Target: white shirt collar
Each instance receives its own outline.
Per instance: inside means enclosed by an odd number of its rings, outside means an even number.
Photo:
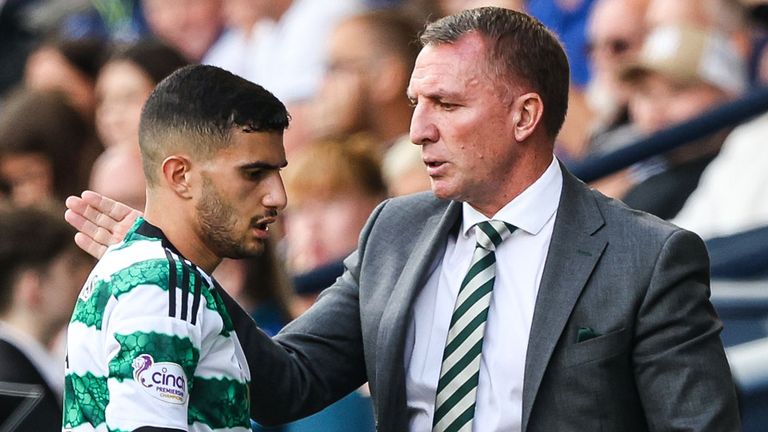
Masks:
[[[560,196],[562,189],[562,173],[557,159],[553,157],[551,164],[537,180],[495,214],[491,219],[504,221],[532,235],[536,235],[554,215],[559,205]],[[461,234],[467,238],[471,235],[470,230],[478,223],[489,219],[464,201],[462,205],[462,219]]]

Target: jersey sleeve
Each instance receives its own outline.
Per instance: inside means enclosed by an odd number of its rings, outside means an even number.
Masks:
[[[188,407],[196,369],[200,360],[201,340],[200,326],[193,324],[192,320],[177,313],[180,306],[171,300],[174,295],[183,296],[186,292],[178,287],[169,293],[169,287],[153,284],[136,285],[128,292],[120,294],[105,323],[104,357],[107,363],[107,384],[109,399],[105,413],[106,426],[111,430],[131,430],[148,427],[188,430]]]

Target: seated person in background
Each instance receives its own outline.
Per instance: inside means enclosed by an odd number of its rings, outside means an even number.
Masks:
[[[191,62],[199,62],[207,64],[206,55],[214,49],[223,30],[222,0],[195,0],[179,1],[157,0],[142,0],[143,11],[150,31],[161,40],[172,46],[185,56]]]
[[[90,152],[90,141],[93,137],[91,129],[68,103],[63,95],[58,92],[20,89],[9,96],[0,112],[0,181],[8,186],[10,199],[15,205],[61,206],[66,196],[82,190],[86,183],[87,174],[90,169],[89,157],[84,156]]]
[[[768,225],[768,202],[765,198],[765,192],[768,188],[768,147],[765,142],[768,135],[768,112],[737,127],[728,135],[719,154],[703,173],[698,186],[689,197],[680,211],[673,220],[675,224],[695,232],[706,239],[730,235]]]
[[[646,31],[645,16],[648,0],[596,0],[591,10],[587,28],[587,48],[591,77],[585,91],[588,105],[595,114],[588,129],[590,134],[587,153],[600,153],[613,151],[631,142],[640,135],[630,123],[627,106],[631,88],[619,78],[621,70],[629,62],[635,60],[642,46]]]
[[[96,84],[97,106],[95,116],[96,129],[106,150],[95,161],[90,176],[89,187],[93,190],[115,198],[139,209],[144,209],[145,182],[141,162],[138,139],[139,123],[142,107],[157,83],[177,69],[188,64],[183,56],[171,47],[157,41],[145,40],[118,49],[101,69]],[[115,173],[120,173],[118,182]]]
[[[667,26],[655,28],[646,40],[637,62],[629,65],[622,72],[622,78],[633,87],[629,102],[630,117],[639,131],[648,135],[681,122],[691,119],[731,99],[743,91],[746,83],[746,74],[743,62],[729,47],[728,41],[719,34],[688,26]],[[678,212],[689,195],[697,186],[701,173],[717,154],[727,131],[723,131],[635,165],[613,179],[611,185],[598,182],[598,188],[623,201],[631,207],[648,212],[665,219],[671,218]]]
[[[328,51],[328,68],[325,72],[318,94],[313,100],[309,126],[316,138],[321,139],[343,138],[356,133],[366,133],[379,144],[380,151],[384,152],[398,139],[407,136],[412,109],[404,96],[419,48],[413,43],[420,27],[407,16],[394,10],[379,10],[353,15],[341,21],[331,32]]]
[[[375,145],[364,137],[357,136],[344,141],[328,141],[315,143],[295,155],[285,172],[285,184],[287,193],[291,198],[285,213],[286,249],[288,270],[294,277],[313,271],[318,271],[325,266],[335,266],[336,272],[330,275],[331,283],[344,271],[340,261],[356,248],[359,234],[373,209],[387,196],[387,189],[381,174],[380,164]],[[317,294],[330,283],[319,282],[301,290],[308,305],[312,304]]]
[[[697,188],[691,195],[673,221],[680,226],[693,231],[706,239],[728,236],[745,231],[768,226],[768,202],[765,198],[765,192],[768,187],[768,148],[765,144],[765,138],[768,134],[768,112],[737,127],[728,135],[718,156],[705,170]],[[740,0],[742,4],[751,7],[755,35],[764,34],[768,29],[768,0]],[[768,49],[764,47],[759,51],[754,52],[753,65],[757,70],[753,71],[759,85],[768,85]],[[736,258],[741,256],[741,252],[731,257]]]
[[[75,246],[71,240],[74,232],[57,214],[30,208],[7,207],[0,209],[0,366],[0,430],[22,432],[45,432],[61,430],[61,420],[64,358],[54,358],[50,351],[53,340],[66,324],[79,290],[84,282],[94,260]]]
[[[97,38],[69,39],[58,39],[54,38],[44,42],[31,53],[26,62],[24,77],[24,86],[36,90],[50,91],[54,90],[62,92],[66,97],[68,103],[77,110],[84,120],[90,124],[93,120],[96,105],[95,82],[100,69],[108,54],[107,43]]]

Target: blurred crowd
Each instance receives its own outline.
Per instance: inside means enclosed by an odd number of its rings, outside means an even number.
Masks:
[[[768,82],[768,0],[173,0],[0,0],[0,208],[0,308],[0,360],[7,345],[16,347],[34,361],[51,393],[51,404],[60,396],[62,351],[59,335],[91,262],[68,245],[48,245],[61,234],[72,235],[61,223],[64,198],[89,188],[142,210],[145,186],[137,134],[142,106],[156,84],[176,69],[192,62],[217,65],[264,86],[285,103],[293,119],[284,139],[289,164],[283,175],[289,199],[278,234],[263,256],[241,261],[225,261],[214,274],[266,332],[274,333],[312,304],[319,292],[341,275],[343,258],[355,249],[358,235],[371,211],[386,198],[430,189],[418,146],[409,139],[411,107],[405,95],[414,61],[420,49],[416,38],[424,23],[465,8],[491,5],[527,11],[557,33],[568,51],[572,75],[568,117],[557,143],[557,156],[566,164],[615,151],[658,131],[699,116]],[[768,185],[768,147],[761,141],[768,136],[768,113],[638,163],[593,184],[605,194],[693,230],[708,240],[768,225],[768,202],[760,195]],[[329,410],[303,430],[365,430],[373,425],[362,390]],[[284,430],[302,430],[299,423]],[[51,232],[34,228],[48,225]]]

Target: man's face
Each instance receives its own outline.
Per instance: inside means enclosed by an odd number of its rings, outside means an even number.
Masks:
[[[34,89],[48,91],[48,90],[61,91],[72,105],[85,118],[90,118],[95,108],[95,97],[93,85],[90,79],[77,69],[58,51],[52,48],[44,47],[30,54],[27,62],[25,72],[25,86]]]
[[[293,272],[304,272],[343,258],[356,248],[359,235],[370,214],[380,201],[377,197],[367,196],[359,192],[350,191],[339,195],[326,198],[308,199],[299,206],[290,208],[286,213],[286,240],[288,264]]]
[[[316,104],[316,125],[313,126],[319,136],[330,136],[347,134],[357,132],[368,127],[368,106],[371,102],[369,94],[371,68],[375,68],[376,54],[374,45],[366,31],[364,24],[356,20],[347,20],[338,25],[331,34],[329,42],[328,65]]]
[[[231,145],[217,152],[210,160],[203,162],[200,174],[201,185],[199,198],[196,207],[199,235],[205,245],[218,257],[241,258],[255,255],[261,252],[268,237],[268,224],[274,222],[277,215],[286,205],[286,195],[279,169],[286,165],[285,153],[282,143],[282,135],[278,133],[247,133],[238,131],[233,133]]]
[[[479,209],[500,199],[500,189],[512,176],[512,171],[518,152],[513,133],[511,107],[510,102],[518,92],[512,82],[509,90],[486,72],[487,47],[479,35],[470,33],[452,44],[428,45],[419,53],[408,90],[408,96],[415,105],[410,132],[411,141],[422,146],[422,155],[434,194],[440,198],[464,201]]]
[[[222,25],[221,0],[143,0],[142,4],[148,24],[153,33],[166,42],[179,50],[190,60],[198,61],[202,58],[219,35]]]
[[[589,44],[588,49],[595,79],[608,88],[612,93],[621,92],[620,98],[624,98],[624,86],[618,79],[618,73],[622,66],[636,56],[642,45],[644,34],[644,9],[641,2],[636,0],[608,0],[597,3],[591,14],[588,31]]]
[[[726,96],[723,92],[708,84],[694,82],[683,84],[679,84],[657,73],[649,73],[636,86],[630,98],[629,108],[631,117],[638,129],[645,133],[651,133],[690,119],[719,104],[726,100]]]
[[[96,83],[97,106],[95,119],[97,130],[102,141],[106,147],[118,145],[136,146],[138,142],[138,135],[141,111],[145,102],[154,88],[154,84],[149,76],[133,63],[126,61],[116,61],[107,64],[100,72]]]
[[[53,191],[53,171],[51,162],[43,155],[38,153],[13,153],[0,157],[0,179],[10,186],[10,197],[15,204],[21,206],[28,206],[37,204],[52,197]]]

